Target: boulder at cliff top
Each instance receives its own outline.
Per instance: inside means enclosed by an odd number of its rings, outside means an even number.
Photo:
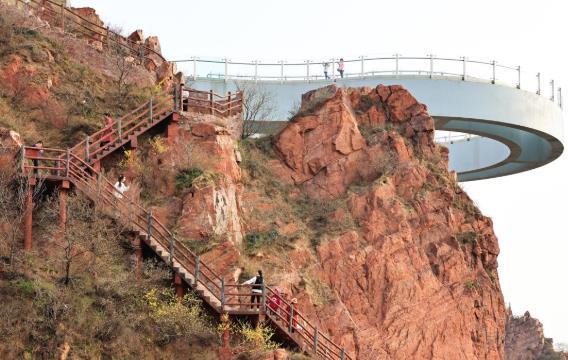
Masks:
[[[331,85],[325,88],[314,90],[303,95],[301,110],[291,123],[276,136],[275,147],[291,170],[290,175],[296,184],[303,184],[310,196],[320,198],[334,198],[343,194],[352,183],[374,179],[381,171],[380,166],[360,165],[381,163],[388,160],[384,151],[386,142],[395,149],[395,156],[402,161],[410,161],[412,149],[405,143],[405,139],[410,140],[419,145],[421,152],[432,155],[435,146],[433,138],[434,126],[433,120],[426,112],[426,107],[415,100],[409,92],[399,86],[386,86],[380,85],[376,88],[344,89]]]

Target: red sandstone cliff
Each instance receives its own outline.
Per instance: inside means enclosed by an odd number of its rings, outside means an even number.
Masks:
[[[332,86],[304,94],[301,112],[275,139],[275,148],[284,163],[273,162],[272,167],[281,180],[295,185],[291,197],[307,197],[322,204],[343,201],[344,206],[333,210],[325,222],[330,227],[349,219],[354,225],[321,237],[310,250],[297,241],[286,255],[287,263],[279,263],[275,256],[261,255],[261,263],[285,268],[272,274],[270,281],[290,289],[303,305],[302,309],[319,322],[322,329],[357,355],[357,359],[504,359],[504,342],[505,310],[496,270],[499,250],[490,219],[482,215],[447,170],[447,149],[435,145],[433,120],[422,106],[401,86],[354,89],[341,89]],[[290,225],[276,215],[270,221],[281,229]],[[315,288],[327,288],[325,302],[317,299]],[[254,196],[244,193],[247,199],[260,204],[263,195],[256,192]],[[262,228],[263,219],[245,211],[244,218],[254,218]]]
[[[522,316],[514,316],[509,308],[507,312],[505,347],[505,356],[507,360],[521,360],[544,359],[556,359],[561,360],[568,359],[568,353],[555,352],[553,346],[553,342],[551,338],[545,338],[542,324],[538,319],[532,318],[528,311]]]

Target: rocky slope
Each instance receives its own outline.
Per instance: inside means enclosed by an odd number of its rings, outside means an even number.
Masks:
[[[326,201],[345,198],[345,206],[331,212],[331,224],[351,216],[355,224],[352,228],[324,238],[307,258],[293,257],[291,272],[309,266],[313,267],[313,276],[331,289],[329,305],[315,306],[313,299],[301,291],[297,294],[309,312],[320,321],[321,325],[362,359],[403,358],[443,358],[448,359],[503,358],[504,324],[504,307],[496,270],[499,249],[490,219],[481,214],[447,170],[447,151],[435,145],[433,121],[422,105],[400,86],[379,86],[374,89],[341,89],[330,87],[305,94],[300,114],[275,138],[275,147],[286,165],[283,174],[311,198]]]
[[[552,338],[544,338],[543,325],[539,320],[531,317],[528,311],[522,316],[514,316],[509,308],[507,313],[505,347],[505,356],[507,360],[521,360],[544,359],[568,359],[568,354],[554,351]]]

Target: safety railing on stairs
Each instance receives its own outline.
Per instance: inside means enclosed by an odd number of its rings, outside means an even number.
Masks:
[[[101,50],[110,49],[115,46],[123,53],[142,60],[156,62],[156,60],[165,61],[164,57],[160,53],[141,42],[135,42],[108,28],[94,22],[79,14],[72,9],[65,6],[65,1],[59,3],[49,0],[1,0],[10,3],[19,4],[35,11],[41,17],[49,22],[52,26],[56,26],[67,32],[79,35],[87,40]]]
[[[156,242],[167,254],[166,262],[173,267],[177,264],[186,272],[193,276],[195,289],[199,289],[198,284],[204,289],[214,298],[210,305],[220,313],[224,312],[238,314],[249,311],[268,314],[268,319],[285,332],[302,348],[324,359],[352,359],[348,354],[315,326],[287,300],[281,298],[276,310],[270,309],[270,297],[279,296],[275,290],[268,286],[261,285],[261,302],[246,301],[252,294],[252,288],[259,285],[247,285],[229,284],[194,253],[177,240],[175,235],[151,213],[126,194],[119,194],[112,183],[83,159],[69,150],[46,148],[39,155],[39,148],[23,146],[19,154],[20,168],[23,174],[29,176],[54,176],[58,178],[67,179],[108,214],[116,219],[131,230],[146,236],[147,243]]]
[[[131,140],[153,126],[156,122],[168,116],[173,110],[173,99],[168,96],[160,96],[151,99],[129,113],[113,121],[112,124],[88,136],[72,148],[71,152],[83,160],[90,162],[99,158],[108,150],[119,147]]]
[[[243,112],[244,100],[244,94],[242,90],[235,93],[228,92],[228,96],[224,96],[214,93],[212,90],[208,91],[203,91],[189,88],[181,84],[178,90],[176,88],[175,97],[176,107],[183,111],[191,112],[195,112],[220,116],[230,116],[237,115]]]

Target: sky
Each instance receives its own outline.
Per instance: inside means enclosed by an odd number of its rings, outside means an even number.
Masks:
[[[166,58],[170,60],[186,59],[192,56],[238,59],[243,61],[290,59],[295,60],[320,59],[336,57],[355,58],[361,55],[391,55],[395,54],[423,56],[430,54],[455,57],[464,56],[501,62],[540,72],[566,86],[568,95],[568,53],[566,19],[568,3],[556,0],[524,1],[494,0],[456,1],[428,0],[370,1],[300,0],[274,1],[270,0],[212,1],[163,0],[159,2],[146,0],[70,0],[73,6],[95,7],[105,22],[122,27],[126,33],[138,28],[144,29],[145,35],[158,35]],[[463,186],[485,215],[492,217],[500,245],[499,266],[500,280],[506,303],[510,303],[515,314],[521,314],[527,310],[544,324],[545,335],[568,344],[568,238],[566,234],[568,194],[568,160],[565,154],[559,159],[543,167],[527,172],[500,178],[464,183]]]

